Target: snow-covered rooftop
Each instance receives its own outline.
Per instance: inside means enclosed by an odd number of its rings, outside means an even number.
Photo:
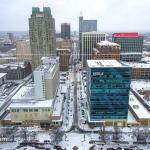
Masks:
[[[59,59],[57,58],[59,57],[53,58],[47,57],[43,57],[41,58],[42,64],[43,65],[39,65],[35,70],[36,71],[48,72],[52,72],[55,67],[56,64]]]
[[[132,52],[124,52],[126,53],[121,53],[121,55],[142,55],[142,53]]]
[[[128,111],[128,115],[127,122],[130,123],[138,123],[133,115],[130,111],[129,109]]]
[[[125,66],[124,66],[116,60],[87,60],[87,63],[90,68],[94,68],[107,67],[127,67]]]
[[[150,68],[150,64],[143,63],[133,62],[125,62],[123,61],[122,63],[128,66],[136,68]]]
[[[4,75],[5,77],[7,73],[0,73],[0,79],[4,77]]]
[[[10,62],[12,63],[2,64],[1,63],[0,68],[4,68],[9,67],[12,69],[16,69],[18,67],[24,68],[25,66],[24,67],[24,62]]]
[[[150,113],[143,105],[133,94],[134,93],[130,92],[129,100],[129,104],[131,108],[137,116],[139,119],[150,119]]]
[[[52,107],[52,104],[53,100],[48,100],[36,101],[37,100],[30,102],[31,101],[27,102],[15,102],[10,105],[10,108],[42,108],[47,107],[45,108],[50,107]]]
[[[101,47],[102,46],[108,46],[112,47],[114,46],[117,47],[115,46],[120,47],[120,45],[119,44],[107,41],[102,41],[99,43],[96,44]]]
[[[30,100],[34,99],[34,86],[32,85],[26,85],[28,86],[24,86],[12,97],[13,101],[24,100]]]
[[[131,85],[132,88],[137,91],[138,90],[142,89],[142,88],[146,89],[150,89],[150,80],[132,80]]]

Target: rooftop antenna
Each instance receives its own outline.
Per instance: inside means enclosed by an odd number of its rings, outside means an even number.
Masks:
[[[82,10],[80,13],[80,16],[83,16]]]

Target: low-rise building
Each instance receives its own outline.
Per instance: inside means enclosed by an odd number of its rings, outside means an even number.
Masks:
[[[135,63],[131,62],[133,63],[127,62],[121,62],[124,64],[128,66],[132,67],[133,71],[132,72],[132,78],[135,79],[150,79],[150,64],[143,63],[139,63],[133,62]]]
[[[24,78],[28,75],[32,73],[31,64],[28,62],[17,62],[19,63],[15,62],[11,62],[13,63],[5,64],[0,65],[0,73],[7,73],[6,77],[7,77],[8,80],[19,80]]]
[[[24,86],[14,95],[12,99],[13,103],[10,106],[10,121],[8,118],[2,121],[2,125],[9,124],[22,124],[26,123],[31,124],[39,124],[43,127],[48,126],[46,127],[55,126],[60,126],[62,123],[62,109],[65,96],[66,93],[62,93],[62,84],[59,85],[59,58],[52,58],[44,57],[40,60],[42,60],[42,64],[34,70],[34,82],[35,83]]]
[[[136,97],[132,92],[130,92],[129,103],[129,109],[133,115],[136,119],[137,123],[138,121],[140,125],[143,126],[149,126],[150,124],[150,112],[145,107]]]
[[[92,55],[92,59],[96,60],[97,59],[114,59],[120,61],[120,52],[121,46],[118,44],[107,41],[101,41],[101,42],[96,44],[96,48],[93,49]]]
[[[6,56],[8,57],[2,56],[0,58],[0,64],[5,64],[13,62],[15,62],[13,63],[17,62],[17,61],[16,57],[10,57]]]
[[[70,53],[70,49],[56,49],[57,53],[57,56],[59,56],[59,63],[60,71],[68,71],[69,67]]]

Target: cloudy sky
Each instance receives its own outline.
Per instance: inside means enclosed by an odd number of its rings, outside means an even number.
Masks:
[[[28,19],[31,13],[32,7],[37,6],[42,8],[42,5],[51,7],[53,17],[55,18],[56,26],[56,30],[60,32],[60,24],[63,22],[67,22],[71,23],[72,30],[78,30],[78,18],[81,10],[85,19],[98,19],[98,30],[101,31],[150,31],[150,0],[0,0],[0,31],[14,30],[15,31],[23,31],[28,30]]]

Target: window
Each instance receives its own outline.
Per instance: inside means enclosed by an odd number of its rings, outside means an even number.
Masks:
[[[38,109],[34,109],[34,112],[38,112]]]
[[[29,109],[29,112],[33,112],[33,109]]]
[[[23,109],[23,112],[28,112],[28,109]]]

